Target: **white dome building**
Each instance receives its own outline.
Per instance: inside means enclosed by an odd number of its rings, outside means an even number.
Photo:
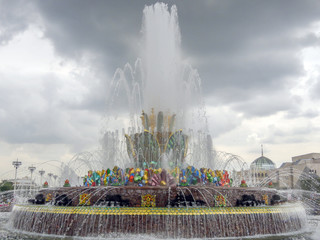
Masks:
[[[250,164],[250,168],[252,175],[252,177],[258,180],[262,179],[263,178],[268,177],[268,172],[271,170],[277,169],[275,164],[272,160],[268,158],[263,155],[263,149],[262,147],[261,155],[260,157],[256,159]]]

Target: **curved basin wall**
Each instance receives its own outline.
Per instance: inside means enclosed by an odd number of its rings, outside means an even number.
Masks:
[[[306,217],[304,208],[299,204],[285,204],[276,206],[235,208],[231,207],[220,208],[200,207],[178,208],[154,208],[140,207],[136,208],[128,207],[67,207],[24,205],[16,205],[13,210],[12,223],[14,228],[25,231],[32,232],[61,235],[78,236],[120,236],[124,234],[150,234],[158,237],[185,238],[237,237],[269,234],[273,235],[283,233],[295,232],[304,228],[306,224]]]

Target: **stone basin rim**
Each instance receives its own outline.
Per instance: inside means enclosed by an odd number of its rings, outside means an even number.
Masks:
[[[298,209],[304,210],[302,204],[298,202],[293,203],[287,203],[279,205],[271,206],[243,207],[182,207],[172,207],[168,208],[164,207],[113,207],[91,206],[65,206],[43,205],[39,206],[35,205],[15,205],[13,211],[22,211],[39,213],[58,214],[75,214],[104,215],[208,215],[253,214],[267,214],[288,213],[294,210],[295,211]]]

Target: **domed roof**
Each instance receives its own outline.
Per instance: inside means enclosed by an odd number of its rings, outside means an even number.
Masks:
[[[261,156],[253,161],[250,166],[251,169],[262,170],[268,170],[275,169],[275,165],[273,161],[266,157],[262,155],[263,156]]]

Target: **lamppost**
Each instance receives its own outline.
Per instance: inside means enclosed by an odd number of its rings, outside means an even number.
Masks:
[[[31,193],[32,184],[33,186],[33,181],[32,177],[33,173],[36,169],[36,167],[34,167],[33,165],[29,167],[28,168],[31,174],[31,180],[30,191]]]
[[[57,186],[56,181],[58,176],[57,175],[53,175],[54,180],[55,182],[55,186]]]
[[[41,177],[40,176],[40,181],[41,187],[43,185],[42,180],[43,174],[44,176],[45,171],[43,169],[39,171],[39,173]]]
[[[48,173],[48,174],[50,181],[50,186],[52,182],[51,179],[52,181],[51,177],[54,175],[52,173]]]
[[[20,161],[18,161],[18,158],[17,160],[12,162],[12,164],[15,168],[15,175],[14,190],[14,197],[15,195],[16,189],[17,175],[17,171],[18,167],[23,163]]]
[[[36,167],[34,167],[33,165],[29,167],[28,168],[31,174],[31,180],[32,182],[32,177],[33,173],[36,169]]]

